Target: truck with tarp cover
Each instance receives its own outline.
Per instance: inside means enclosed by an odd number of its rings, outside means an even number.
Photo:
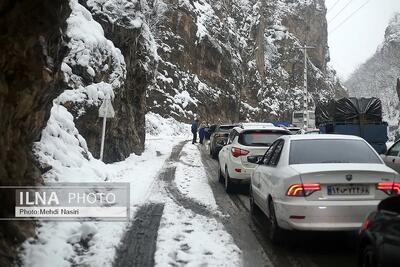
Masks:
[[[380,99],[376,98],[351,98],[342,98],[338,100],[332,100],[327,103],[321,103],[316,106],[315,115],[316,125],[320,130],[320,134],[340,134],[360,136],[370,143],[379,154],[384,153],[386,149],[386,143],[388,140],[388,135],[387,130],[388,124],[382,120],[382,105]]]

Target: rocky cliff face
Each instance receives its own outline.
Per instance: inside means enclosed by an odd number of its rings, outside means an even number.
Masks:
[[[399,77],[400,69],[400,14],[396,14],[390,22],[385,32],[385,37],[384,41],[377,50],[375,54],[356,70],[345,83],[345,85],[351,95],[359,97],[377,97],[381,99],[383,106],[384,118],[389,124],[392,133],[398,127],[399,121],[399,96],[396,90],[396,84]]]
[[[51,0],[34,0],[24,1],[2,0],[0,4],[0,123],[0,185],[21,185],[32,184],[39,181],[41,172],[37,167],[32,152],[32,143],[40,138],[41,132],[49,116],[52,101],[61,91],[62,74],[60,68],[62,60],[68,50],[66,46],[66,36],[62,34],[66,26],[65,21],[70,12],[68,1],[64,0],[55,1]],[[0,226],[0,266],[10,266],[15,254],[14,247],[32,233],[32,224],[7,222],[1,221]],[[0,212],[2,217],[9,213],[14,197],[0,194]]]
[[[329,56],[327,45],[326,9],[323,0],[308,0],[298,1],[284,0],[274,1],[238,0],[228,1],[220,0],[214,1],[164,0],[153,3],[161,13],[155,32],[160,58],[156,84],[148,91],[148,109],[161,114],[168,114],[180,120],[189,121],[196,115],[210,121],[223,120],[246,120],[289,119],[291,112],[302,107],[303,55],[299,46],[305,43],[316,47],[310,51],[308,64],[309,72],[309,89],[315,100],[319,101],[334,97],[336,90],[340,86],[334,76],[334,72],[327,67]]]
[[[67,84],[67,90],[57,99],[56,104],[61,104],[73,115],[75,126],[86,143],[88,152],[95,157],[99,158],[102,123],[102,119],[98,117],[98,109],[102,102],[108,98],[112,100],[116,115],[114,119],[109,119],[107,125],[104,156],[104,162],[112,162],[124,159],[132,153],[140,154],[144,149],[145,127],[145,92],[148,85],[153,79],[154,61],[154,53],[151,49],[150,41],[151,35],[147,28],[142,28],[145,24],[142,20],[139,2],[119,1],[93,1],[71,1],[72,14],[68,21],[67,35],[72,39],[69,43],[71,51],[64,61],[63,68]]]

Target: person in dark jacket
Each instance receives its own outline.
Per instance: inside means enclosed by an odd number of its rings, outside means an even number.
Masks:
[[[203,141],[205,137],[206,132],[205,134],[206,123],[204,120],[200,125],[199,130],[199,134],[200,144],[203,144]]]
[[[197,142],[197,138],[198,124],[199,120],[197,119],[195,119],[191,126],[191,131],[193,135],[193,139],[192,144],[198,143]]]

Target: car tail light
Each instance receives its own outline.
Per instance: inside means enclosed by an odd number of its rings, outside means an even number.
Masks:
[[[380,182],[376,185],[376,189],[380,190],[384,192],[389,195],[400,195],[400,183],[388,182]]]
[[[289,186],[288,190],[286,194],[288,196],[292,196],[296,197],[307,196],[311,195],[313,192],[321,190],[320,185],[321,184],[294,184],[290,186]]]
[[[366,218],[363,223],[361,227],[361,230],[366,230],[367,229],[369,225],[369,221],[368,218]]]
[[[231,152],[232,156],[236,158],[240,156],[244,156],[248,154],[249,152],[249,151],[234,147],[232,147]]]

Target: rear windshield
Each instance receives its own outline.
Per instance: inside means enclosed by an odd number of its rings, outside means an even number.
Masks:
[[[351,140],[329,139],[314,140],[295,140],[291,141],[289,164],[304,164],[327,163],[365,163],[380,164],[382,163],[378,157],[370,147],[362,140]]]
[[[264,146],[268,147],[269,146],[278,138],[283,135],[287,135],[291,134],[285,131],[276,131],[254,130],[250,130],[252,131],[247,131],[243,133],[239,136],[238,142],[243,145],[248,146]]]
[[[303,118],[304,114],[302,113],[294,113],[293,117],[296,118]]]
[[[221,131],[228,131],[234,128],[236,126],[234,125],[222,125],[224,126],[220,126],[219,129]]]

